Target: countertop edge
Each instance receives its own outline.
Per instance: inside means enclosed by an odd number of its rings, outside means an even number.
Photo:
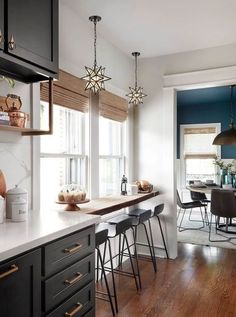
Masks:
[[[16,246],[6,250],[0,251],[0,263],[7,260],[26,252],[41,246],[59,238],[62,238],[67,235],[77,231],[96,224],[100,221],[101,217],[99,216],[92,216],[91,219],[87,219],[79,223],[57,230],[56,231],[29,241],[21,244],[17,245]]]

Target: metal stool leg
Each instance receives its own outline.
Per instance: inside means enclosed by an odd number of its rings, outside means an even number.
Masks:
[[[117,314],[118,312],[118,307],[117,294],[116,290],[115,281],[113,267],[113,261],[112,257],[111,244],[109,238],[108,240],[108,246],[110,261],[111,271],[112,277],[113,289],[115,304]]]
[[[107,242],[107,240],[104,245],[103,255],[102,259],[103,263],[104,266],[106,254]],[[101,273],[101,281],[103,279],[103,275]]]
[[[133,274],[134,277],[137,290],[138,292],[139,288],[139,287],[136,274],[135,271],[134,265],[133,263],[132,256],[131,254],[129,245],[128,240],[126,234],[127,233],[123,233],[123,237],[124,237],[128,252],[131,265]],[[140,288],[141,290],[141,286],[140,284]],[[140,274],[139,277],[140,279]]]
[[[153,237],[151,223],[150,218],[148,221],[149,225],[149,229],[151,242],[153,252],[153,256],[155,261],[155,266],[156,268],[155,273],[157,270],[156,263],[155,250],[154,246]]]
[[[99,249],[100,248],[96,248],[97,250],[97,252],[101,266],[102,274],[104,278],[106,286],[107,292],[107,293],[109,300],[113,316],[115,316],[115,312],[113,304],[111,295],[108,284],[106,275],[103,262],[103,257],[102,259],[101,253]]]
[[[156,273],[156,268],[155,255],[153,255],[153,248],[151,246],[147,230],[145,223],[142,223],[143,227],[144,227],[147,241],[150,253],[151,258],[153,265],[154,270]]]
[[[97,259],[96,264],[96,280],[98,283],[99,277],[99,258],[97,253],[96,261]],[[99,248],[98,246],[97,248]]]
[[[158,215],[156,216],[158,220],[161,233],[164,246],[166,254],[167,259],[169,259],[169,257],[167,248],[163,232],[161,222]]]
[[[140,272],[138,258],[137,246],[136,242],[137,236],[137,227],[133,228],[133,226],[131,229],[133,233],[134,249],[134,256],[136,261],[137,273],[139,282],[139,286],[141,290],[142,288],[141,276]]]

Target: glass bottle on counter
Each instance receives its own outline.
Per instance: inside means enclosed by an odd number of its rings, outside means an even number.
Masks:
[[[121,195],[127,195],[127,181],[128,181],[126,176],[124,174],[121,180]]]

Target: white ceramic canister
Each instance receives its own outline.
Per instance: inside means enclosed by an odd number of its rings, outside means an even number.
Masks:
[[[130,195],[134,195],[138,194],[138,186],[134,184],[128,184],[128,194]]]
[[[12,203],[20,198],[25,200],[26,204],[26,208],[28,211],[28,194],[26,190],[21,188],[16,185],[15,188],[8,190],[6,196],[6,218],[12,219]]]
[[[26,200],[22,198],[18,198],[11,203],[12,207],[12,221],[17,222],[19,222],[26,221],[28,214],[27,205]]]

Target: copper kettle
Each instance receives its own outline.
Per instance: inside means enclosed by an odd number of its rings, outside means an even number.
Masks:
[[[27,123],[28,117],[28,115],[24,112],[20,111],[21,105],[22,107],[22,102],[20,96],[19,96],[12,94],[8,94],[5,101],[7,108],[8,114],[10,118],[10,124],[11,126],[15,126],[21,128],[25,128]]]

